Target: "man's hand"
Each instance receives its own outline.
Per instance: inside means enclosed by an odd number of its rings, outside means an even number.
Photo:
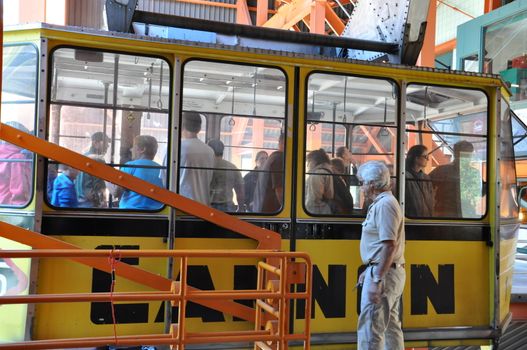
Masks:
[[[375,304],[377,304],[380,302],[383,289],[383,282],[376,283],[372,281],[371,281],[368,287],[367,294],[368,292],[368,297],[369,301]]]

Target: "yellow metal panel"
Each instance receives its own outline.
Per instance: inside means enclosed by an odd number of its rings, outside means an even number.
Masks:
[[[1,269],[0,278],[0,295],[27,295],[28,291],[30,266],[30,259],[11,259],[8,264],[5,258],[1,261],[5,264]],[[0,327],[0,342],[6,342],[23,341],[25,336],[27,305],[23,304],[14,304],[12,305],[0,305],[0,323],[3,327]],[[26,250],[31,248],[29,247],[0,237],[0,245],[1,249],[12,250]],[[7,273],[7,266],[9,266],[10,273]],[[18,284],[18,288],[14,287],[13,284]],[[13,272],[13,268],[17,269],[17,272]],[[19,280],[25,277],[24,281]],[[17,273],[23,274],[17,276]]]
[[[35,339],[46,339],[93,336],[113,336],[113,324],[95,324],[90,318],[91,312],[89,303],[50,303],[37,305],[34,331]],[[39,278],[38,293],[79,293],[92,291],[93,270],[86,266],[63,259],[42,259],[39,268]],[[123,237],[57,236],[61,240],[90,250],[102,245],[120,245],[137,246],[141,249],[166,249],[166,245],[161,238]],[[215,289],[233,289],[234,265],[257,265],[252,259],[239,259],[222,260],[190,259],[189,265],[201,267],[209,273]],[[163,316],[162,302],[148,302],[147,323],[131,319],[134,323],[121,323],[117,325],[117,335],[127,335],[153,333],[162,333],[164,325],[162,320],[155,321],[157,316]],[[247,239],[212,239],[176,238],[176,249],[255,249],[255,242]],[[206,325],[208,331],[244,330],[251,329],[254,325],[241,321],[234,321],[230,315],[224,315],[225,322],[205,322],[199,317],[189,317],[186,326],[189,331],[198,331]],[[166,276],[167,266],[167,259],[151,258],[141,258],[138,266],[146,270]],[[150,289],[122,278],[117,278],[114,291],[149,291]],[[179,263],[175,262],[174,275],[177,276]],[[289,242],[284,240],[282,248],[287,250]]]
[[[488,247],[482,242],[413,241],[406,244],[406,266],[407,278],[403,301],[403,327],[424,329],[428,327],[469,326],[487,326],[491,323],[489,319],[488,258]],[[345,317],[335,318],[325,318],[319,305],[315,303],[315,317],[312,323],[312,333],[323,332],[356,332],[357,317],[357,291],[354,287],[358,277],[358,270],[361,264],[359,253],[359,241],[345,240],[302,240],[297,242],[297,250],[309,253],[314,263],[323,276],[325,281],[328,281],[328,266],[333,265],[345,265],[346,273],[345,294],[346,292]],[[437,282],[438,265],[453,265],[454,271],[455,311],[448,314],[438,314],[432,304],[428,301],[428,313],[421,315],[412,315],[411,298],[415,298],[411,292],[412,273],[412,266],[423,265],[428,265]],[[314,288],[318,287],[315,282]]]

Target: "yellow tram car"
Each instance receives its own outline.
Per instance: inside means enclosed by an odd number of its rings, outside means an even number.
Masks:
[[[42,24],[5,31],[1,121],[82,154],[97,154],[105,163],[119,169],[131,159],[130,149],[137,134],[155,136],[158,146],[154,159],[163,185],[179,194],[183,171],[227,171],[219,169],[186,169],[179,163],[182,147],[181,116],[186,112],[199,112],[202,122],[198,138],[202,141],[219,140],[224,144],[223,158],[236,166],[229,171],[245,176],[254,170],[256,154],[282,152],[283,162],[272,170],[255,169],[281,183],[277,207],[256,206],[249,189],[232,194],[232,205],[224,210],[245,221],[281,233],[283,250],[309,252],[313,261],[313,314],[305,315],[300,304],[292,310],[293,328],[306,317],[312,317],[312,345],[335,349],[355,347],[359,292],[354,288],[361,266],[359,243],[366,206],[354,169],[369,160],[383,160],[391,171],[394,193],[405,209],[405,155],[410,148],[421,143],[429,151],[424,173],[455,161],[454,146],[462,140],[472,145],[472,151],[462,157],[467,170],[459,173],[455,192],[435,191],[435,209],[428,215],[406,212],[406,285],[403,301],[403,326],[407,346],[485,345],[495,343],[510,320],[509,308],[515,247],[519,225],[508,91],[497,76],[422,68],[199,43]],[[1,198],[1,219],[88,249],[209,249],[255,248],[254,242],[160,204],[144,209],[120,206],[120,200],[103,181],[98,195],[73,205],[53,205],[54,178],[65,169],[53,160],[32,157],[25,163],[34,169],[29,188],[17,200]],[[1,341],[23,340],[30,331],[32,340],[111,335],[113,327],[109,303],[76,303],[72,304],[39,304],[34,307],[2,306],[0,323],[18,327],[0,327]],[[109,292],[109,274],[59,259],[41,259],[39,263],[23,260],[18,263],[36,293]],[[307,153],[323,148],[330,158],[337,158],[344,146],[352,155],[342,176],[353,199],[352,208],[318,211],[308,204],[307,178],[315,175],[306,168]],[[202,259],[189,268],[189,284],[202,289],[229,288],[242,289],[255,282],[256,268],[238,260],[221,266]],[[161,302],[117,303],[116,318],[119,334],[158,333],[164,330],[164,307]],[[217,311],[194,305],[187,310],[188,327],[222,330],[247,328],[247,324]],[[165,277],[177,274],[162,259],[133,259],[128,262]],[[19,248],[17,243],[2,239],[2,249]],[[455,211],[440,211],[437,203],[456,205]],[[137,286],[124,280],[118,287],[122,292]],[[97,133],[104,135],[98,152],[94,152]],[[283,152],[278,145],[281,133],[286,137]]]

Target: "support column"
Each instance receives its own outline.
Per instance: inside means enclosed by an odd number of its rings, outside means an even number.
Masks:
[[[436,22],[437,4],[436,0],[431,0],[429,6],[426,31],[424,40],[421,52],[416,64],[417,66],[430,67],[435,67],[435,40]]]
[[[237,0],[236,5],[236,24],[252,25],[248,7],[246,0]]]
[[[310,32],[316,34],[325,34],[325,10],[326,0],[314,0],[311,5],[310,24]]]
[[[268,19],[268,0],[257,0],[256,26],[262,26]]]
[[[487,13],[492,11],[500,7],[501,5],[501,0],[485,0],[484,11],[484,13]]]

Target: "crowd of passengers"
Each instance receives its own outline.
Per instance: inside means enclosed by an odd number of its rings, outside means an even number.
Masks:
[[[269,154],[265,151],[258,152],[255,158],[255,168],[242,177],[241,171],[232,163],[223,159],[224,144],[216,138],[205,143],[197,137],[201,129],[201,118],[198,112],[185,112],[183,116],[180,155],[180,194],[187,197],[225,212],[260,212],[269,213],[278,212],[282,206],[284,186],[284,134],[279,137],[278,150]],[[405,207],[406,215],[412,217],[429,217],[438,216],[453,217],[468,216],[461,202],[461,155],[474,153],[474,146],[466,141],[460,141],[453,146],[454,160],[450,163],[436,167],[429,175],[424,172],[429,160],[429,150],[423,145],[415,145],[409,149],[406,159]],[[354,200],[349,187],[359,185],[351,152],[347,147],[340,147],[332,160],[322,148],[308,153],[305,183],[306,195],[305,206],[308,213],[322,215],[350,215],[354,209]],[[48,199],[53,206],[72,208],[99,208],[104,206],[107,189],[117,199],[119,208],[126,209],[152,210],[161,208],[161,203],[65,165],[61,164],[58,172],[54,164],[48,168]],[[26,151],[3,141],[0,145],[0,158],[13,161],[0,162],[0,173],[5,175],[11,180],[9,185],[0,182],[0,204],[22,204],[27,202],[28,190],[30,183],[31,163],[18,161],[29,157]],[[162,166],[153,160],[159,145],[154,137],[146,135],[135,136],[131,153],[131,159],[119,169],[158,186],[164,186]],[[97,132],[92,135],[90,149],[84,155],[103,164],[110,140],[103,132]],[[464,176],[480,179],[479,170],[465,165]],[[14,127],[27,131],[20,123]],[[362,208],[367,208],[369,203],[363,203]]]

